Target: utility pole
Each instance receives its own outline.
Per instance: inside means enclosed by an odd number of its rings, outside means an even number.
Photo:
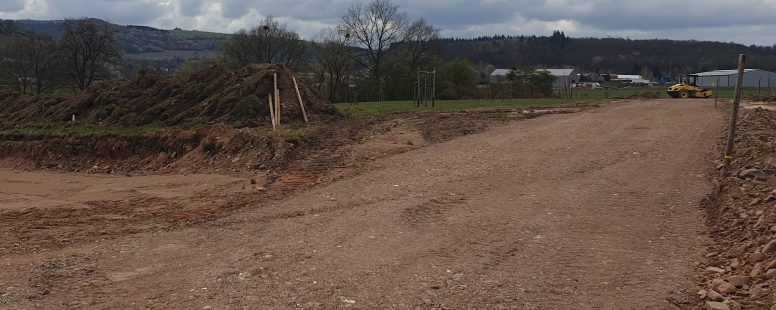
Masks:
[[[724,157],[724,161],[723,176],[730,176],[730,171],[735,138],[736,127],[741,97],[743,77],[744,77],[745,70],[744,70],[747,57],[745,54],[740,54],[738,65],[738,73],[733,104],[731,116],[729,132],[726,149]]]

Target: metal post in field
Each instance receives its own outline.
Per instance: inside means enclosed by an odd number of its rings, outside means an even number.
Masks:
[[[730,176],[730,171],[734,146],[736,128],[741,96],[743,79],[745,71],[744,69],[747,57],[744,53],[739,56],[738,67],[738,73],[733,104],[731,115],[727,144],[724,157],[723,176]]]
[[[416,83],[417,81],[417,89],[416,106],[419,107],[420,107],[420,69],[418,69],[417,74],[417,78]]]
[[[427,71],[424,71],[423,74],[423,103],[424,107],[428,107],[428,75]]]
[[[436,91],[435,93],[436,79],[436,71],[435,67],[433,73],[432,90],[432,107],[435,107],[435,97]]]

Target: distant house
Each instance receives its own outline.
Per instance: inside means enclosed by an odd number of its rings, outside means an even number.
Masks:
[[[578,82],[578,76],[575,69],[535,69],[536,71],[540,71],[547,72],[556,78],[553,84],[553,88],[563,88],[572,86],[574,83]],[[489,76],[491,83],[497,83],[502,82],[507,80],[507,75],[513,70],[509,69],[495,69]]]
[[[718,80],[720,87],[735,87],[738,76],[737,70],[718,70],[713,71],[690,74],[690,76],[697,77],[696,85],[704,87],[714,87]],[[745,69],[743,81],[743,87],[750,87],[748,88],[761,87],[765,88],[772,87],[776,87],[776,73],[758,69]]]
[[[489,79],[491,84],[494,84],[506,81],[507,79],[507,75],[513,70],[511,69],[496,69],[490,74]]]

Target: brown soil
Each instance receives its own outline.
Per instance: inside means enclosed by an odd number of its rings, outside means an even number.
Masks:
[[[282,65],[249,65],[233,72],[216,65],[204,69],[192,75],[163,77],[151,69],[141,70],[135,81],[111,81],[96,83],[81,95],[68,97],[47,96],[30,98],[10,93],[0,95],[0,119],[4,120],[0,129],[37,124],[46,124],[68,122],[75,113],[78,122],[84,124],[111,124],[129,126],[156,124],[168,126],[194,125],[217,122],[236,127],[253,127],[270,124],[268,98],[274,87],[274,74],[277,74],[282,106],[281,123],[299,123],[303,118],[292,80],[293,72]],[[300,90],[309,118],[314,121],[338,119],[340,115],[334,106],[298,80]]]
[[[754,102],[758,102],[769,103],[776,102],[776,96],[770,96],[767,95],[763,96],[752,96],[750,99],[750,101]]]
[[[497,112],[397,115],[365,122],[357,134],[335,126],[321,128],[316,134],[354,143],[298,143],[283,168],[243,172],[231,176],[177,175],[131,177],[0,170],[0,197],[14,205],[0,214],[0,306],[11,308],[379,308],[443,309],[478,308],[555,309],[686,308],[697,301],[686,297],[693,290],[695,264],[704,249],[698,237],[704,229],[697,203],[712,187],[709,176],[714,142],[723,125],[722,114],[706,100],[689,100],[680,106],[666,99],[643,102],[623,102],[573,114],[559,114],[518,122],[509,121],[565,111],[505,111]]]
[[[703,280],[700,293],[701,303],[713,299],[716,293],[722,293],[721,297],[734,308],[757,309],[766,309],[776,303],[776,295],[772,292],[776,284],[776,274],[768,274],[776,271],[776,252],[764,246],[776,238],[776,111],[755,108],[742,110],[733,159],[733,176],[717,179],[717,189],[706,201],[710,231],[708,239],[710,250],[706,256],[708,260],[702,267]],[[719,288],[712,285],[714,279],[734,282],[739,281],[740,286],[730,292],[718,292]],[[759,177],[740,175],[745,169],[756,169],[761,172]],[[717,161],[720,167],[723,161]]]
[[[261,134],[251,129],[236,130],[222,125],[193,130],[171,129],[138,137],[98,136],[35,136],[13,135],[0,136],[0,145],[4,151],[0,156],[0,166],[14,167],[16,171],[6,169],[0,179],[6,182],[0,191],[0,202],[9,206],[0,211],[0,222],[7,222],[4,238],[0,238],[0,254],[5,252],[22,253],[53,249],[144,232],[174,229],[220,218],[255,204],[285,197],[297,191],[362,171],[368,162],[468,134],[476,133],[511,121],[556,113],[573,113],[593,106],[580,106],[543,110],[501,110],[497,111],[436,113],[412,113],[389,115],[375,119],[350,119],[334,124],[311,125],[302,140],[287,142],[279,135]],[[218,173],[203,177],[219,179],[228,175],[237,181],[227,184],[218,183],[179,195],[180,179],[200,184],[197,173]],[[40,170],[95,173],[104,175],[58,175],[54,173],[21,175],[22,179],[16,180],[20,170]],[[173,182],[155,182],[156,174],[166,174]],[[106,219],[112,219],[109,223],[97,224]],[[157,194],[147,194],[155,188]]]
[[[255,130],[248,129],[238,130],[222,125],[214,125],[195,130],[169,129],[141,136],[87,135],[70,135],[60,136],[9,134],[0,136],[0,146],[4,151],[0,156],[4,160],[6,166],[13,162],[16,167],[32,169],[50,168],[75,172],[119,174],[126,173],[194,173],[202,171],[227,170],[256,170],[282,166],[290,159],[294,146],[277,135],[261,134]]]

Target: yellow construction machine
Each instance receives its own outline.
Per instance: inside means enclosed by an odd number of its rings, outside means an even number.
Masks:
[[[680,77],[680,83],[670,86],[667,91],[668,95],[673,98],[710,98],[713,94],[712,90],[700,87],[696,85],[697,81],[697,76],[690,75]]]

